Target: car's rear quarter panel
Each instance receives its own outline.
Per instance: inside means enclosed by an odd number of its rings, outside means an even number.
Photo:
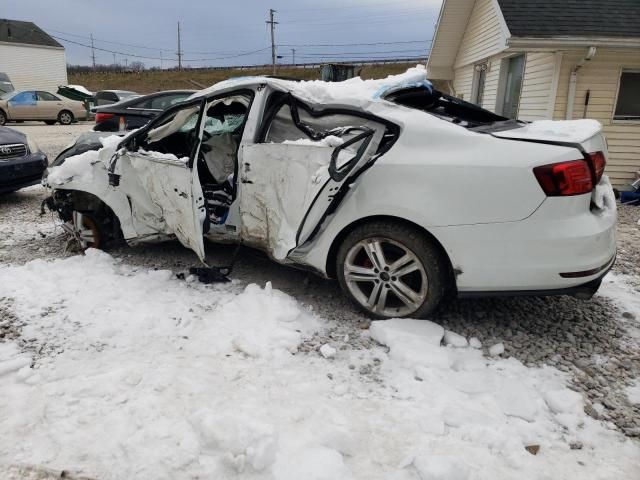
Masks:
[[[325,230],[305,254],[304,262],[324,271],[333,240],[344,229],[363,218],[382,216],[394,217],[412,222],[426,229],[439,241],[449,256],[453,268],[462,272],[458,277],[458,288],[463,290],[542,289],[576,285],[581,281],[563,279],[556,273],[550,283],[550,264],[554,271],[572,271],[578,265],[595,265],[611,253],[611,218],[600,220],[589,211],[589,195],[567,199],[550,199],[543,193],[532,171],[534,166],[579,158],[579,152],[573,148],[499,139],[487,134],[477,134],[424,113],[400,107],[381,109],[385,117],[401,126],[402,133],[394,146],[361,176]],[[523,277],[522,272],[532,272],[533,278]]]

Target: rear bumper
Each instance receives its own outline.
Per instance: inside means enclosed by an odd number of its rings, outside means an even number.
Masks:
[[[0,193],[9,192],[40,183],[43,174],[47,167],[48,163],[46,155],[42,153],[30,154],[24,157],[0,162]]]
[[[584,299],[590,298],[598,291],[603,279],[611,269],[615,263],[615,257],[608,262],[604,269],[600,270],[600,275],[596,278],[580,285],[556,289],[530,290],[516,290],[494,291],[463,291],[458,293],[458,298],[475,298],[500,297],[546,296],[569,295]]]
[[[611,266],[616,255],[616,208],[596,213],[589,210],[590,196],[585,195],[568,198],[547,198],[539,208],[527,219],[517,222],[471,225],[439,228],[432,231],[448,252],[457,275],[456,281],[459,294],[471,296],[505,294],[517,295],[570,293],[568,289],[578,288],[602,277]]]

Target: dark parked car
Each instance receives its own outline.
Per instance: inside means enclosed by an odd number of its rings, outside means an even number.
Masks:
[[[58,154],[58,155],[50,164],[51,167],[62,165],[66,160],[68,158],[93,150],[98,150],[103,147],[100,138],[108,137],[110,134],[105,134],[101,132],[90,131],[88,132],[84,132],[78,137],[74,143],[68,146]],[[122,132],[123,133],[116,133],[116,135],[122,136],[126,133]]]
[[[46,156],[38,147],[35,142],[27,138],[25,134],[9,128],[0,126],[0,193],[5,193],[15,191],[25,187],[39,183],[44,172],[49,164]]]
[[[100,106],[107,105],[123,101],[131,98],[140,96],[138,93],[130,91],[118,90],[104,90],[94,93],[94,102],[95,106]]]
[[[184,100],[193,94],[196,90],[174,90],[170,91],[164,91],[130,99],[114,104],[94,109],[96,114],[94,131],[109,131],[130,130],[142,127],[150,120],[154,118],[167,108],[174,104]]]

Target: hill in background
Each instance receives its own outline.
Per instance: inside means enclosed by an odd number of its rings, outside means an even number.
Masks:
[[[69,73],[68,78],[69,84],[82,85],[92,91],[111,89],[131,90],[143,94],[152,93],[156,91],[174,89],[199,89],[198,84],[207,87],[221,81],[232,77],[258,75],[271,75],[271,68],[257,68],[253,69],[222,69],[173,71],[165,70],[145,70],[138,72],[103,72]],[[416,63],[407,63],[405,64],[393,64],[367,65],[363,66],[360,76],[364,79],[385,77],[388,75],[402,73]],[[314,66],[313,68],[300,68],[282,67],[278,69],[277,75],[308,80],[320,79],[320,68]]]

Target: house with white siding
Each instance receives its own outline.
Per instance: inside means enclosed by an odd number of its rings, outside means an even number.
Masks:
[[[444,0],[442,6],[427,65],[428,77],[448,85],[449,93],[507,117],[530,121],[541,119],[571,119],[592,118],[601,122],[608,142],[609,156],[607,172],[614,185],[623,186],[634,180],[640,168],[640,0]]]
[[[55,92],[58,86],[68,84],[65,50],[63,46],[32,22],[0,19],[0,72],[8,74],[16,90],[42,90]]]

